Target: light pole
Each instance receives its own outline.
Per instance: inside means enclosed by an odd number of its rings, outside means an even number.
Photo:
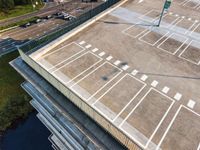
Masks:
[[[159,21],[157,26],[159,27],[164,13],[166,9],[167,11],[171,5],[172,0],[165,0],[165,2],[160,16]]]

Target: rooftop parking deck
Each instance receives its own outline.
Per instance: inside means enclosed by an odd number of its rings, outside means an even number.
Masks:
[[[125,3],[103,17],[97,20],[92,24],[78,33],[61,43],[52,42],[56,44],[47,50],[41,49],[31,54],[29,56],[56,78],[115,126],[143,149],[190,150],[200,150],[200,144],[200,67],[200,2],[189,0],[184,1],[178,0],[174,0],[169,12],[164,15],[163,20],[160,27],[156,27],[159,15],[164,1],[154,0],[130,0]]]

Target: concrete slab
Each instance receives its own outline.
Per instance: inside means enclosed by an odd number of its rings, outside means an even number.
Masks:
[[[199,114],[184,106],[180,106],[169,127],[167,131],[164,135],[160,144],[160,148],[163,149],[191,149],[198,150],[199,143],[200,139],[200,127],[199,129],[200,123],[200,116]]]

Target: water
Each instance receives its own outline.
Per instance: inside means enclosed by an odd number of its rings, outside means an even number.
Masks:
[[[50,133],[46,127],[40,122],[36,116],[37,113],[36,112],[32,112],[25,121],[19,123],[15,129],[9,129],[5,134],[0,144],[0,150],[52,150],[51,144],[49,140],[48,139],[48,135],[49,137]]]

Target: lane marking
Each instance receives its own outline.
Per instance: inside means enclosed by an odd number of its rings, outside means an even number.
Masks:
[[[110,56],[109,56],[105,59],[109,61],[114,57]]]
[[[80,43],[78,44],[82,45],[86,43],[85,41],[78,42]]]
[[[131,73],[134,77],[139,71],[135,69],[135,71],[134,69]]]
[[[96,48],[95,48],[91,51],[94,52],[96,52],[100,49]]]
[[[182,107],[183,108],[184,108],[190,111],[199,117],[200,117],[200,114],[197,113],[183,105],[181,105],[176,112],[174,116],[169,125],[165,131],[165,132],[160,141],[158,145],[157,146],[156,150],[160,150],[160,147],[166,136],[174,122],[179,113]]]
[[[113,63],[116,65],[116,66],[120,64],[122,62],[118,60]]]
[[[192,109],[193,109],[196,103],[195,101],[190,99],[188,103],[187,104],[188,107]]]
[[[123,70],[127,70],[129,67],[130,66],[126,65],[122,67]]]
[[[155,80],[151,83],[151,86],[156,87],[157,86],[159,82]]]
[[[87,48],[87,49],[93,46],[90,44],[86,45],[85,48]]]
[[[182,97],[182,94],[178,93],[176,93],[174,97],[174,100],[175,98],[178,102]]]
[[[162,89],[163,94],[164,93],[167,94],[169,92],[170,88],[166,86]]]
[[[105,52],[100,52],[102,53],[97,54],[102,57],[103,56],[105,55]]]
[[[120,129],[127,134],[130,138],[134,139],[134,141],[136,141],[142,148],[146,149],[156,133],[159,128],[166,117],[171,109],[175,102],[175,101],[166,95],[157,90],[153,88],[150,88],[149,90],[142,98],[132,110],[121,123],[119,126],[119,130]],[[154,131],[150,137],[145,145],[144,145],[139,141],[122,128],[122,126],[131,115],[136,109],[143,101],[145,98],[152,90],[156,91],[157,92],[171,101],[172,101],[170,105],[165,113],[156,127]]]
[[[148,78],[148,76],[144,74],[144,76],[143,74],[141,78],[139,78],[143,81],[146,81]]]

